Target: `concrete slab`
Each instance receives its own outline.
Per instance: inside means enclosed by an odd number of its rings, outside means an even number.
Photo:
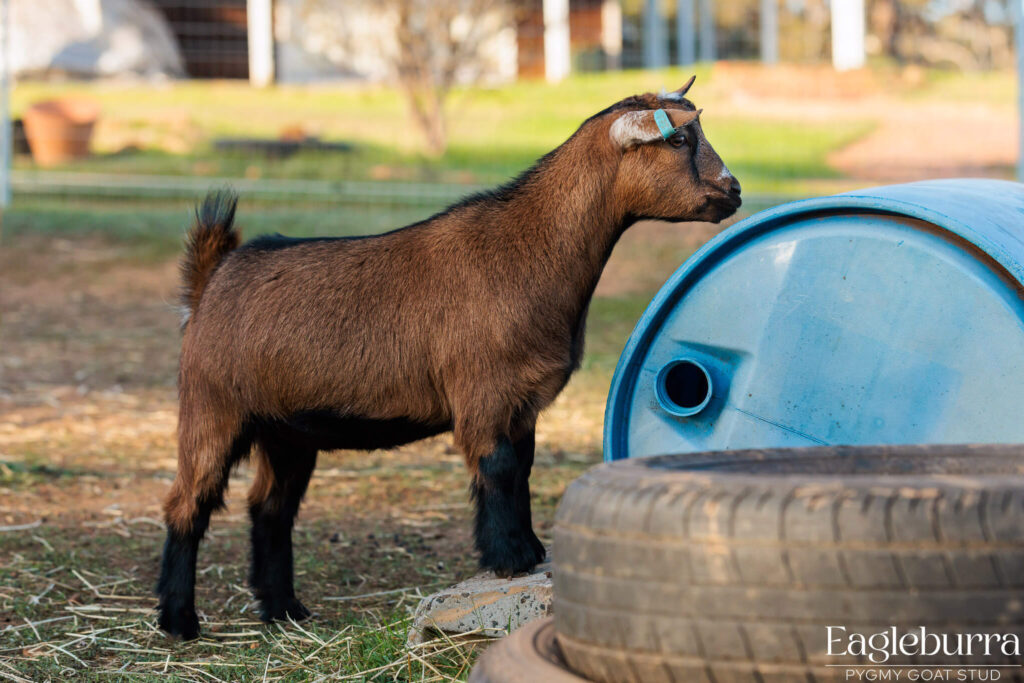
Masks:
[[[433,633],[442,632],[453,636],[473,632],[492,637],[500,637],[528,622],[545,617],[551,613],[552,591],[550,551],[545,562],[535,568],[534,572],[509,578],[499,578],[492,572],[484,572],[451,587],[424,598],[416,609],[407,642],[408,647],[427,641]]]

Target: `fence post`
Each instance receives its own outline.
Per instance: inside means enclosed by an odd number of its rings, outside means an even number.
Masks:
[[[570,18],[569,0],[543,0],[545,78],[549,83],[559,83],[571,73]]]
[[[10,81],[12,72],[11,61],[9,20],[10,22],[10,0],[0,0],[0,237],[2,237],[2,225],[3,213],[11,200],[11,180],[10,176],[12,161],[13,133],[10,112]]]
[[[694,0],[677,0],[676,6],[677,32],[677,64],[681,66],[690,65],[696,61],[696,46],[694,26]]]
[[[273,20],[273,0],[247,0],[247,12],[249,80],[252,85],[258,87],[266,87],[273,83],[275,75]]]
[[[834,68],[838,71],[843,71],[861,68],[865,63],[865,7],[864,0],[831,0],[832,58]]]
[[[700,58],[701,62],[713,62],[716,58],[716,45],[713,4],[711,0],[700,0],[699,4]]]
[[[778,39],[778,0],[761,0],[760,23],[760,49],[762,62],[766,64],[776,64],[779,58]]]
[[[617,70],[622,68],[622,10],[619,0],[603,0],[601,8],[601,38],[606,60],[605,68],[609,70]]]
[[[1015,38],[1017,65],[1018,109],[1018,133],[1019,137],[1017,171],[1017,180],[1024,182],[1024,0],[1012,0],[1015,18]]]
[[[660,2],[656,0],[645,0],[643,14],[643,41],[644,67],[648,69],[661,68],[668,65],[668,47],[666,39],[665,21],[661,11]]]

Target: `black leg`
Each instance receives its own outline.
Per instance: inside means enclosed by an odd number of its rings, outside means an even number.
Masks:
[[[277,440],[261,439],[258,446],[266,460],[260,467],[270,466],[273,479],[265,499],[250,502],[252,557],[250,581],[255,596],[260,602],[260,616],[266,622],[289,619],[302,620],[311,614],[296,598],[294,590],[292,530],[294,521],[315,465],[317,451]]]
[[[225,448],[220,458],[199,457],[203,451],[179,450],[179,471],[165,504],[165,514],[168,524],[168,533],[165,543],[160,578],[157,586],[160,627],[171,635],[188,640],[199,636],[199,627],[194,601],[197,553],[199,545],[208,527],[212,511],[223,507],[223,496],[232,466],[251,449],[252,437],[248,426],[244,426],[239,433],[224,444]],[[226,440],[210,436],[204,445],[205,449],[215,449],[217,442]]]
[[[514,493],[517,513],[523,528],[527,534],[537,563],[543,562],[546,555],[546,550],[543,544],[537,537],[533,530],[529,481],[535,454],[535,432],[531,429],[528,433],[513,444],[516,452],[518,466],[516,476]]]
[[[160,578],[157,587],[159,598],[159,626],[170,635],[191,641],[199,636],[199,624],[194,603],[197,553],[200,542],[207,528],[211,512],[219,504],[219,500],[201,502],[190,532],[186,534],[179,533],[169,528],[164,547]]]
[[[501,577],[531,570],[543,557],[543,550],[532,531],[529,522],[529,497],[527,481],[530,466],[521,462],[515,446],[505,437],[498,441],[493,452],[481,459],[471,490],[476,509],[474,530],[475,546],[481,554],[481,567],[493,570]],[[532,447],[529,451],[532,458]]]

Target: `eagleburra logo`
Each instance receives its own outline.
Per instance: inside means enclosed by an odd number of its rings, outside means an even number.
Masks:
[[[902,632],[894,625],[885,631],[865,635],[858,632],[849,632],[844,626],[828,626],[828,655],[833,656],[866,656],[872,663],[888,663],[891,657],[906,656],[931,656],[944,655],[950,657],[977,656],[981,657],[996,656],[1011,657],[1020,656],[1020,643],[1018,635],[1013,633],[960,634],[938,633],[931,632],[924,626]]]
[[[1016,674],[1022,666],[1013,660],[1021,655],[1020,636],[1016,633],[951,633],[934,631],[925,626],[903,629],[893,626],[883,631],[865,634],[843,626],[827,626],[827,653],[829,657],[857,658],[858,664],[836,663],[827,666],[846,669],[844,680],[975,681],[995,681]],[[920,663],[922,658],[926,658],[927,663]]]

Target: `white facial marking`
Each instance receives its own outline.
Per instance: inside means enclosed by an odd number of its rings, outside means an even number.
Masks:
[[[610,129],[610,137],[615,143],[624,148],[647,143],[662,138],[653,121],[653,113],[649,110],[626,112],[614,121]]]

